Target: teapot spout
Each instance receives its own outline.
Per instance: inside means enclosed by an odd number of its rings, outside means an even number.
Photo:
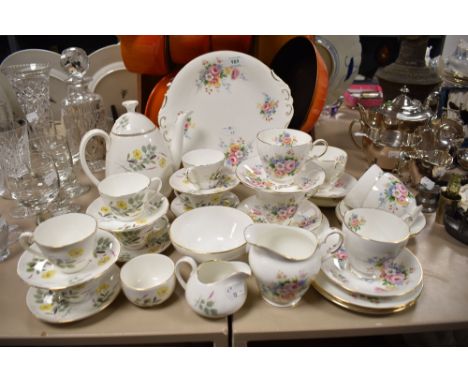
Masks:
[[[183,152],[183,141],[185,129],[185,124],[187,120],[191,113],[183,112],[178,115],[175,124],[173,132],[171,135],[170,148],[171,155],[173,160],[174,167],[177,169],[180,167],[181,160]]]

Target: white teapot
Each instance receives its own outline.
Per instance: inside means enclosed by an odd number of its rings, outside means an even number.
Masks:
[[[184,124],[187,114],[179,114],[174,127],[174,134],[170,138],[166,136],[145,116],[135,111],[139,101],[132,100],[121,103],[128,111],[118,118],[109,134],[99,129],[93,129],[86,133],[81,140],[79,154],[82,167],[85,173],[96,186],[100,182],[91,172],[85,158],[86,146],[91,138],[97,136],[104,138],[106,146],[106,177],[115,173],[130,172],[140,172],[151,178],[158,177],[162,180],[162,193],[167,197],[171,191],[168,181],[171,174],[179,168],[182,154]]]
[[[234,313],[241,308],[246,300],[247,294],[247,289],[246,280],[251,274],[250,268],[246,263],[238,261],[224,261],[218,260],[205,262],[198,265],[191,257],[185,256],[178,260],[175,266],[175,273],[178,280],[181,285],[185,290],[185,294],[186,300],[189,305],[196,313],[209,318],[218,318],[225,317]],[[180,265],[187,262],[191,268],[190,276],[186,283],[180,272]]]

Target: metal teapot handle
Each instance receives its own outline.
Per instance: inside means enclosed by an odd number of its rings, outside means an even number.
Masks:
[[[96,136],[100,136],[100,137],[104,138],[105,142],[106,150],[106,155],[110,145],[110,138],[108,134],[102,130],[98,129],[93,129],[86,133],[83,137],[80,144],[79,151],[79,155],[82,168],[84,172],[88,177],[96,186],[99,184],[99,180],[93,175],[86,161],[86,147],[90,139]]]
[[[360,145],[356,139],[354,134],[356,134],[357,133],[353,133],[353,128],[356,123],[359,123],[361,126],[361,130],[364,126],[364,122],[361,120],[354,119],[350,124],[348,130],[349,130],[349,134],[355,146],[361,150],[363,149],[362,145]],[[362,137],[363,136],[366,134],[362,133]]]

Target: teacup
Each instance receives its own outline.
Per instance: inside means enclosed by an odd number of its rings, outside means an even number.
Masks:
[[[336,147],[328,146],[327,151],[323,155],[319,156],[321,148],[322,147],[316,146],[312,148],[311,153],[316,158],[312,160],[323,169],[325,173],[325,184],[332,184],[341,177],[344,173],[347,160],[347,153],[343,150]]]
[[[210,189],[216,186],[225,160],[224,152],[212,149],[197,149],[186,153],[182,158],[183,166],[187,168],[187,176],[190,182],[196,185],[201,189]]]
[[[124,293],[129,300],[134,304],[140,307],[150,307],[161,304],[171,296],[175,287],[175,268],[174,263],[169,257],[159,254],[145,254],[134,258],[129,261],[122,267],[120,276]]]
[[[98,190],[101,197],[118,219],[122,221],[130,221],[139,217],[143,212],[148,202],[148,198],[151,191],[159,194],[162,184],[161,179],[157,177],[151,179],[145,175],[140,173],[126,172],[112,175],[101,181],[98,185]]]
[[[298,209],[299,205],[305,198],[305,192],[300,191],[294,192],[282,193],[264,192],[266,191],[256,190],[257,198],[264,213],[269,223],[285,224],[287,225],[294,217]]]
[[[65,273],[75,273],[80,271],[91,261],[96,243],[97,223],[95,219],[89,215],[77,213],[70,213],[51,218],[43,222],[32,232],[25,232],[20,235],[19,240],[20,245],[26,250],[46,259],[59,268]],[[36,244],[39,250],[31,247],[32,244]]]
[[[164,216],[150,224],[144,225],[137,228],[131,228],[127,230],[112,232],[116,237],[124,248],[131,250],[138,250],[144,247],[150,248],[155,246],[156,242],[166,234],[168,234],[169,224],[168,217]]]
[[[369,192],[372,187],[384,173],[382,169],[378,166],[374,164],[363,174],[355,184],[351,190],[347,193],[344,199],[344,203],[348,206],[352,208],[358,208],[362,206]]]
[[[372,208],[357,208],[349,211],[344,215],[342,226],[342,230],[344,237],[344,245],[349,254],[349,261],[352,269],[359,276],[366,278],[376,278],[380,272],[379,270],[386,261],[394,259],[398,256],[405,247],[409,239],[409,229],[407,224],[399,217],[386,211]]]
[[[327,150],[328,144],[325,140],[321,139],[312,142],[312,137],[308,134],[299,130],[285,129],[267,129],[260,131],[257,135],[257,147],[259,155],[265,170],[269,177],[275,182],[282,184],[290,184],[294,181],[294,177],[303,167],[307,160],[311,157],[310,152],[313,147],[317,145],[323,145],[322,153],[316,153],[316,156],[322,156]]]
[[[390,173],[385,173],[380,178],[372,187],[368,193],[362,207],[376,208],[388,211],[402,218],[407,224],[411,225],[416,219],[418,215],[422,210],[422,206],[417,206],[415,197],[399,179]]]

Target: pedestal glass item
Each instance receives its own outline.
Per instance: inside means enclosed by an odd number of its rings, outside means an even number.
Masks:
[[[50,115],[49,110],[50,106],[49,87],[49,68],[48,64],[31,63],[29,64],[13,65],[6,67],[3,71],[9,80],[16,94],[19,103],[25,114],[27,119],[32,127],[33,131],[47,125],[50,120]]]
[[[10,255],[10,253],[8,247],[8,243],[9,229],[8,225],[2,216],[0,216],[0,262],[2,262],[6,260]]]
[[[84,76],[89,66],[88,58],[84,50],[72,47],[64,50],[61,56],[61,63],[64,70],[68,72],[70,76],[68,83],[68,93],[66,98],[62,100],[62,118],[67,132],[68,142],[73,158],[74,163],[78,162],[79,158],[79,148],[80,142],[84,134],[90,130],[97,128],[109,132],[109,124],[107,120],[102,98],[100,95],[90,92],[88,86],[90,79]],[[104,170],[105,147],[104,143],[98,138],[94,138],[93,144],[88,145],[86,153],[89,158],[88,163],[94,171]]]

